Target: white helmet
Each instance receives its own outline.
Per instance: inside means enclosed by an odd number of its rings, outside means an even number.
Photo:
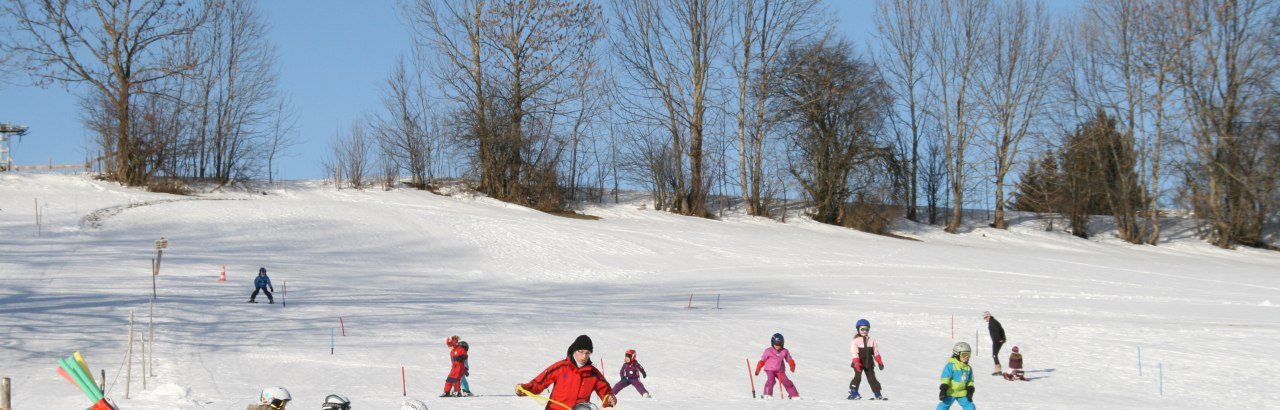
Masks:
[[[953,355],[958,356],[963,353],[971,353],[972,350],[969,344],[965,342],[957,342],[953,348]]]
[[[260,403],[265,404],[277,409],[283,408],[286,403],[293,399],[290,394],[284,387],[270,387],[262,390],[260,397]]]
[[[573,410],[601,410],[598,406],[593,403],[589,402],[584,402],[578,404],[573,407]]]
[[[401,405],[400,410],[428,410],[427,404],[420,400],[412,399],[406,401]]]
[[[322,405],[322,410],[350,410],[350,406],[351,402],[344,396],[336,394],[331,394],[326,397],[325,401]]]

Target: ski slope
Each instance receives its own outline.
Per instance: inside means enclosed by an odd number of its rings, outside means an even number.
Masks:
[[[432,409],[541,409],[536,400],[511,396],[515,384],[527,381],[557,359],[579,333],[593,337],[596,363],[614,383],[625,349],[637,349],[652,399],[628,389],[619,394],[619,409],[725,409],[932,408],[936,402],[938,375],[957,339],[975,343],[976,406],[985,409],[1072,408],[1273,408],[1280,399],[1275,383],[1280,367],[1280,253],[1250,249],[1220,250],[1197,240],[1189,227],[1170,225],[1166,244],[1157,247],[1129,245],[1104,234],[1091,241],[1043,230],[1040,220],[1018,220],[1009,232],[977,227],[956,236],[925,226],[901,223],[897,232],[920,241],[877,236],[790,217],[787,223],[733,215],[717,221],[641,209],[642,200],[585,209],[601,220],[566,219],[466,194],[450,197],[412,190],[335,191],[314,182],[296,182],[272,189],[182,196],[149,193],[81,176],[2,173],[0,181],[0,376],[11,377],[15,410],[84,409],[88,399],[55,373],[56,359],[81,350],[95,373],[106,368],[108,393],[122,409],[244,409],[265,386],[284,386],[295,395],[290,409],[318,408],[327,393],[345,394],[358,409],[397,409],[402,397],[401,366],[406,370],[408,397],[426,400]],[[844,400],[852,373],[848,347],[857,318],[870,320],[887,367],[878,374],[889,402],[853,403]],[[752,400],[748,373],[774,332],[783,333],[798,365],[793,379],[803,400]],[[154,376],[144,389],[135,364],[129,399],[125,399],[124,360],[129,315],[146,329],[155,239],[169,239],[156,283]],[[993,369],[983,310],[990,310],[1010,335],[1000,361],[1005,362],[1011,345],[1021,346],[1031,382],[1012,382],[988,375]],[[472,398],[437,398],[450,365],[444,339],[453,333],[470,342]],[[258,267],[267,267],[277,292],[276,305],[246,303]],[[217,282],[224,264],[229,282]],[[36,199],[43,219],[35,225]],[[287,281],[287,307],[280,304]]]

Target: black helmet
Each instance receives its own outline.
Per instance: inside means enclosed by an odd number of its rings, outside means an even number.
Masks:
[[[336,394],[331,394],[326,397],[325,401],[322,405],[322,410],[350,410],[350,401],[344,396]]]
[[[268,271],[264,268],[266,267],[260,267],[259,272],[259,274],[264,274]]]
[[[774,333],[771,338],[771,345],[784,346],[785,339],[783,335],[779,333]]]

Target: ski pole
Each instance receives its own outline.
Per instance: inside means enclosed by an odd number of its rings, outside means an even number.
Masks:
[[[527,390],[521,385],[517,384],[519,391],[527,396],[534,398],[541,401],[545,403],[553,403],[562,407],[567,410],[572,410],[571,407],[563,403],[554,400],[544,396],[533,393]]]
[[[747,371],[748,376],[751,383],[752,396],[754,400],[756,397],[756,391],[754,383],[754,378],[751,371],[750,363],[749,358],[744,360],[746,361]]]

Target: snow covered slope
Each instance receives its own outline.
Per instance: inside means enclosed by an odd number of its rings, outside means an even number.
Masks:
[[[1128,245],[1108,238],[1089,242],[1023,222],[1009,231],[978,229],[955,236],[917,225],[903,228],[920,242],[882,237],[796,219],[785,223],[737,216],[718,221],[676,216],[628,204],[587,209],[598,221],[557,217],[481,198],[443,197],[420,191],[337,191],[304,181],[264,192],[219,193],[187,197],[147,193],[77,176],[4,173],[0,179],[0,376],[12,377],[15,410],[87,408],[84,396],[55,373],[55,360],[81,349],[95,374],[105,367],[109,395],[124,409],[243,409],[265,386],[285,386],[296,398],[290,408],[318,408],[326,393],[346,394],[359,409],[396,409],[401,401],[401,365],[407,370],[409,398],[425,399],[433,409],[539,409],[534,399],[512,397],[513,388],[561,357],[576,335],[588,333],[612,383],[626,349],[637,349],[653,398],[640,398],[632,388],[620,393],[620,409],[929,408],[936,403],[938,376],[955,340],[975,342],[976,405],[984,409],[1073,408],[1274,407],[1280,400],[1276,382],[1280,367],[1280,253],[1245,249],[1229,251],[1207,246],[1179,230],[1168,230],[1176,239],[1157,247]],[[154,241],[162,236],[170,241],[157,280],[155,376],[144,391],[136,365],[129,399],[124,398],[123,366],[129,313],[146,329]],[[869,319],[887,365],[879,375],[889,402],[856,404],[846,401],[853,322]],[[752,400],[748,373],[774,332],[783,333],[798,364],[794,380],[804,400]],[[1032,382],[1009,382],[993,376],[983,311],[990,309],[1023,352]],[[449,364],[444,339],[454,333],[471,343],[471,387],[482,398],[438,399]],[[245,303],[258,267],[266,267],[278,292],[288,285],[287,306]],[[35,225],[36,199],[42,214],[41,227]],[[229,282],[216,281],[224,264]]]

